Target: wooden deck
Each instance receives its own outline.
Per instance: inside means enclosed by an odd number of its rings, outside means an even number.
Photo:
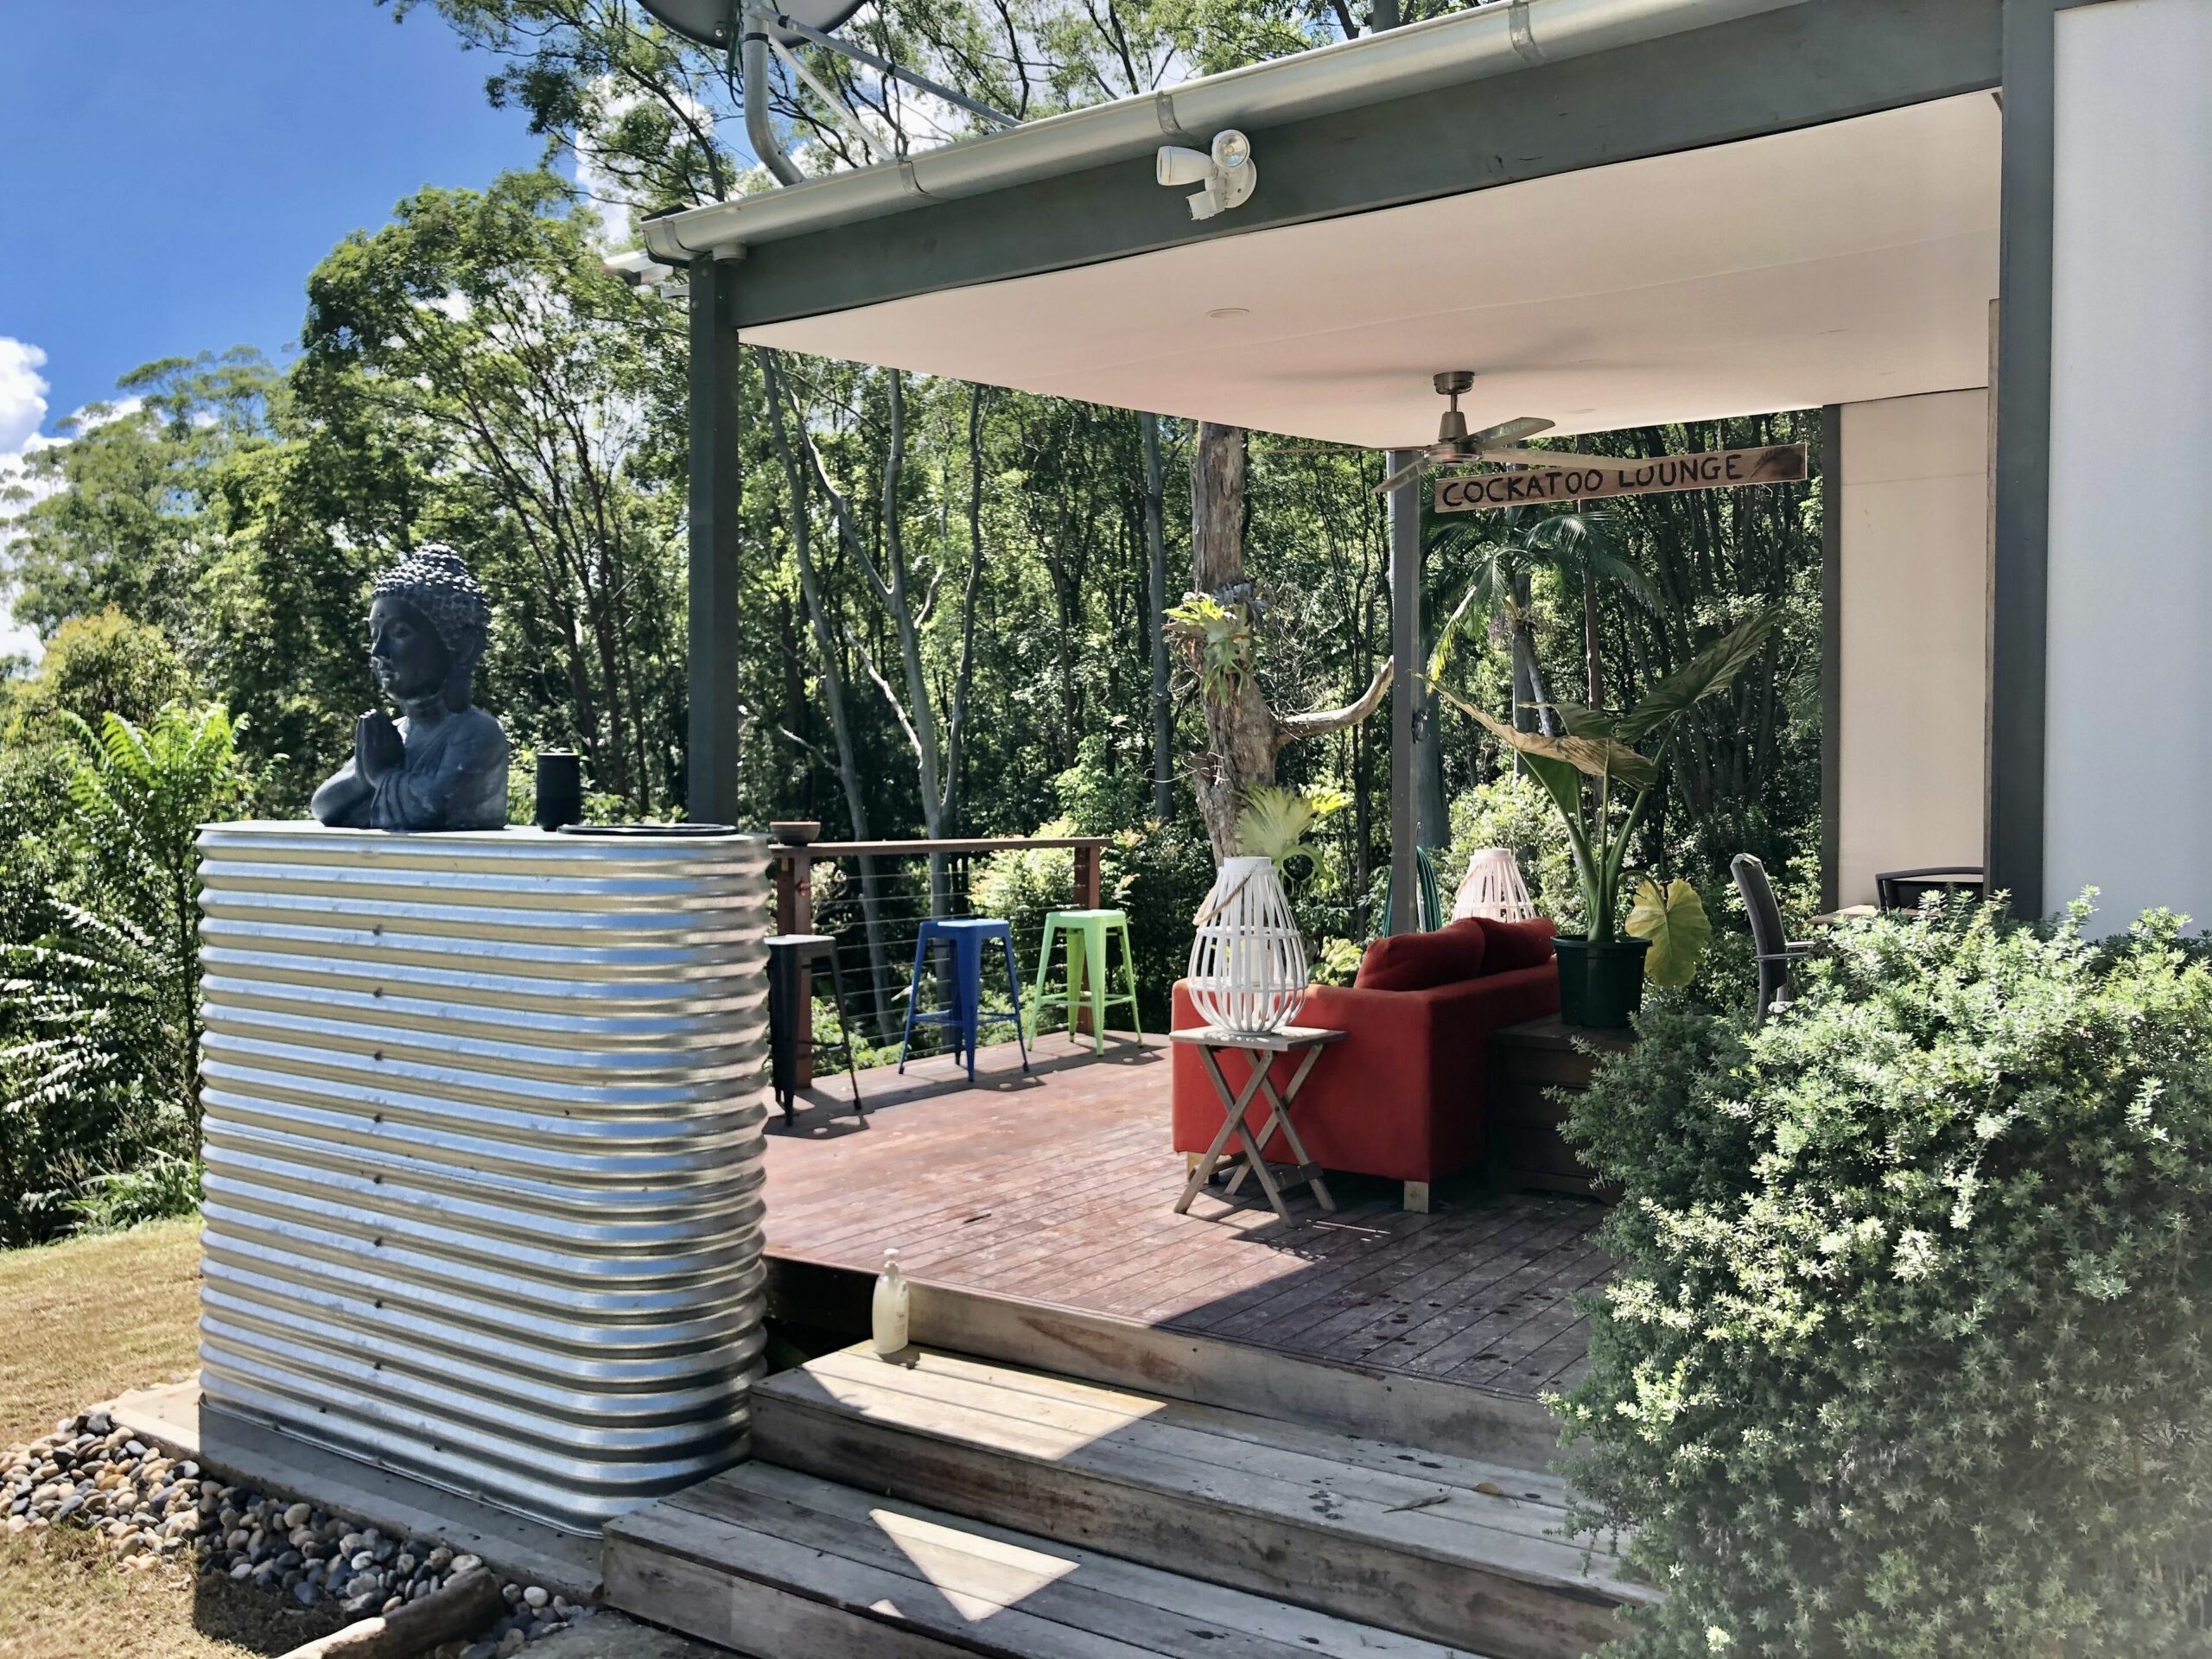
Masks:
[[[983,1051],[975,1088],[949,1058],[861,1074],[867,1122],[854,1119],[842,1075],[822,1080],[788,1128],[772,1115],[767,1152],[768,1250],[777,1262],[874,1272],[892,1246],[906,1272],[921,1281],[1096,1313],[1389,1375],[1421,1376],[1524,1399],[1573,1381],[1585,1363],[1586,1330],[1570,1298],[1603,1278],[1611,1264],[1591,1236],[1603,1210],[1587,1198],[1490,1189],[1473,1178],[1438,1185],[1431,1214],[1404,1213],[1397,1183],[1332,1175],[1338,1211],[1323,1215],[1302,1192],[1292,1198],[1293,1223],[1282,1224],[1247,1183],[1244,1203],[1204,1193],[1185,1217],[1172,1213],[1185,1171],[1170,1141],[1166,1043],[1112,1039],[1103,1058],[1054,1033],[1024,1077],[1011,1044]]]

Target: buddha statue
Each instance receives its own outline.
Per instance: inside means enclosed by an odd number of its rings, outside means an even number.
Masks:
[[[315,819],[327,826],[401,830],[493,830],[507,822],[509,744],[498,721],[471,704],[470,680],[486,645],[490,609],[481,589],[453,550],[433,546],[411,555],[375,581],[369,617],[372,666],[381,688],[402,712],[396,721],[380,709],[364,713],[356,723],[353,758],[315,791],[310,808]]]

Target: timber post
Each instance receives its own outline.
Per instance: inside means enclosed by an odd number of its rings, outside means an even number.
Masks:
[[[811,855],[803,845],[775,858],[775,922],[777,933],[786,935],[811,933],[814,930],[811,906]],[[793,1017],[796,1028],[796,1087],[810,1087],[813,1080],[811,967],[804,963],[798,968]]]

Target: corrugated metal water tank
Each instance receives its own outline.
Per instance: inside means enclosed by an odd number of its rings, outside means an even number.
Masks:
[[[702,1478],[741,1457],[763,1341],[761,1069],[766,1046],[766,843],[747,836],[592,836],[529,831],[407,835],[250,822],[211,827],[201,834],[205,1186],[200,1376],[207,1402],[300,1437],[573,1531]]]

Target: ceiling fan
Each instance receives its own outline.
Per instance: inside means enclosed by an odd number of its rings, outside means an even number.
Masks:
[[[1374,493],[1384,496],[1412,482],[1428,468],[1471,461],[1538,467],[1572,464],[1618,474],[1630,469],[1637,463],[1616,458],[1569,451],[1540,450],[1522,447],[1520,441],[1553,428],[1554,421],[1523,416],[1471,434],[1457,398],[1473,385],[1474,372],[1465,369],[1440,372],[1433,376],[1435,391],[1448,399],[1447,410],[1441,416],[1437,440],[1426,447],[1418,459],[1386,478]]]

